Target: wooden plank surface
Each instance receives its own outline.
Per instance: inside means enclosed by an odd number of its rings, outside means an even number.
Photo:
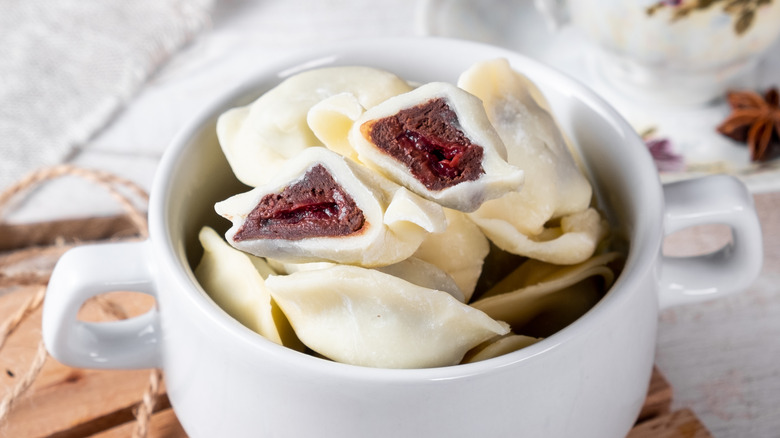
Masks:
[[[696,417],[694,413],[688,409],[683,409],[678,411],[655,418],[649,420],[638,425],[628,434],[627,438],[711,438],[712,436]]]
[[[654,368],[648,390],[648,394],[638,418],[637,422],[642,422],[648,419],[660,416],[669,413],[671,405],[673,393],[672,388],[666,379],[657,368]]]
[[[150,370],[108,371],[76,369],[63,365],[49,357],[30,389],[16,401],[0,435],[11,437],[70,437],[85,436],[134,419],[132,411],[138,403],[148,383]],[[0,393],[4,394],[24,376],[33,360],[40,340],[40,328],[41,308],[28,316],[9,338],[0,355]],[[104,298],[128,315],[136,315],[148,310],[153,304],[153,300],[146,295],[134,293],[120,293]],[[0,321],[5,321],[11,313],[23,305],[36,292],[36,287],[21,287],[0,296]],[[117,319],[114,314],[96,301],[86,303],[80,314],[80,319],[91,321],[103,321]],[[160,407],[168,406],[167,398],[163,397]]]
[[[755,194],[754,198],[763,234],[764,260],[760,276],[751,286],[737,294],[696,305],[680,306],[664,309],[660,315],[656,355],[656,360],[675,390],[675,406],[690,407],[715,437],[780,437],[780,341],[780,238],[780,192]],[[705,249],[729,230],[713,226],[687,230],[667,242],[668,249],[683,253]]]
[[[187,434],[178,421],[172,409],[167,409],[153,415],[150,422],[149,435],[150,438],[186,438]],[[134,423],[126,423],[96,434],[91,438],[125,438],[131,436],[133,431]]]
[[[689,409],[669,413],[672,399],[672,390],[667,381],[658,370],[654,369],[651,382],[649,386],[648,395],[637,425],[626,438],[707,438],[712,436]],[[151,423],[150,437],[159,438],[186,438],[186,433],[179,423],[171,408],[153,415]],[[117,427],[95,436],[95,438],[116,438],[129,436],[133,426],[132,422]]]
[[[710,436],[706,429],[695,417],[691,411],[687,410],[669,413],[672,397],[672,391],[666,380],[658,370],[654,369],[651,383],[649,387],[648,395],[637,425],[626,438],[705,438]],[[171,409],[153,415],[151,423],[150,437],[159,438],[183,438],[187,436]],[[95,436],[95,438],[116,438],[128,436],[134,424],[128,423]]]
[[[126,238],[136,234],[137,229],[127,215],[62,220],[39,223],[11,224],[0,224],[0,253],[18,249],[36,246],[48,246],[60,243],[97,241],[115,238]]]

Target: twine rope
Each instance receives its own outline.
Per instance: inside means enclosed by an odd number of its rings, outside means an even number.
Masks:
[[[139,405],[135,413],[137,420],[133,428],[132,438],[146,438],[149,432],[150,420],[153,413],[157,400],[157,396],[162,375],[159,369],[154,369],[150,375],[148,385],[143,394],[142,401]]]
[[[0,327],[0,351],[3,348],[7,340],[24,320],[28,316],[40,307],[43,301],[46,289],[45,285],[40,285],[34,295],[28,299],[25,305],[15,311]],[[4,416],[0,415],[0,419]]]
[[[146,217],[136,206],[129,197],[120,192],[116,187],[123,187],[144,201],[148,201],[148,194],[140,187],[130,180],[103,171],[80,168],[69,164],[63,164],[41,169],[31,173],[4,191],[0,196],[0,217],[13,198],[44,182],[66,176],[75,176],[97,184],[107,190],[110,195],[116,199],[126,212],[131,220],[138,230],[142,237],[147,237],[148,233]]]
[[[118,188],[122,188],[147,204],[149,195],[140,187],[130,180],[103,171],[86,169],[67,164],[63,164],[36,170],[7,189],[0,193],[0,218],[4,214],[12,200],[42,183],[65,176],[75,176],[96,184],[104,188],[122,207],[142,238],[148,237],[148,226],[145,215],[128,196],[121,192]],[[3,287],[39,285],[35,293],[0,326],[0,351],[7,340],[26,318],[42,305],[49,277],[35,272],[23,273],[11,276],[0,275],[0,283]],[[29,368],[0,401],[0,423],[6,420],[16,401],[31,387],[49,357],[42,339],[37,346],[36,353]],[[150,373],[149,382],[135,413],[136,419],[133,434],[133,438],[144,438],[148,435],[151,416],[154,410],[162,376],[161,371],[156,369]],[[122,306],[102,296],[97,296],[92,298],[104,313],[116,319],[125,319],[129,316]]]
[[[25,393],[34,382],[44,365],[48,357],[48,353],[42,340],[38,344],[36,354],[28,370],[16,384],[12,387],[10,392],[0,400],[0,420],[4,420],[20,396]]]

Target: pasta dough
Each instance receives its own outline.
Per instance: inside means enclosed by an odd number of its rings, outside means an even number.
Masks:
[[[479,100],[453,85],[445,83],[428,83],[412,91],[392,98],[366,111],[354,124],[349,134],[349,141],[357,152],[360,161],[421,196],[460,211],[474,211],[485,201],[519,189],[523,182],[523,172],[505,162],[506,149],[491,125]]]
[[[322,147],[307,148],[294,159],[287,162],[274,181],[245,193],[236,195],[215,205],[216,212],[234,223],[225,236],[232,246],[260,257],[270,257],[284,262],[299,263],[326,261],[370,267],[385,266],[402,261],[414,253],[428,233],[443,231],[446,226],[446,219],[440,206],[417,196],[403,188]]]
[[[495,335],[508,334],[508,328],[479,311],[458,301],[445,292],[420,287],[387,274],[373,270],[350,266],[334,266],[326,269],[298,272],[285,276],[270,276],[266,282],[270,293],[284,311],[301,340],[311,349],[326,357],[339,362],[370,367],[397,368],[421,368],[453,365],[459,363],[468,350]]]
[[[346,93],[364,108],[370,108],[388,98],[411,90],[410,86],[402,79],[386,71],[367,67],[350,66],[322,68],[303,72],[290,77],[249,105],[232,109],[222,114],[217,121],[217,135],[223,151],[237,178],[242,182],[253,187],[269,182],[284,162],[294,157],[306,148],[322,144],[307,123],[309,112],[315,105],[333,96]]]

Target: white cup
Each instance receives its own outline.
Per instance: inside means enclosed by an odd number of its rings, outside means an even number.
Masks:
[[[566,76],[509,51],[485,45],[441,39],[392,39],[354,41],[297,55],[283,63],[267,67],[248,84],[225,95],[175,138],[160,164],[149,206],[149,241],[78,247],[64,254],[53,273],[44,306],[43,337],[51,355],[67,365],[92,368],[162,367],[171,404],[188,434],[193,437],[478,437],[623,437],[633,425],[645,397],[653,363],[659,305],[686,303],[731,293],[746,287],[756,277],[762,261],[761,235],[751,196],[737,179],[722,176],[662,186],[645,146],[627,123],[599,97]],[[340,364],[300,353],[268,341],[238,323],[213,303],[194,279],[192,268],[201,255],[196,233],[204,224],[225,226],[213,212],[213,203],[240,190],[217,144],[214,121],[223,110],[250,101],[288,75],[316,66],[361,64],[388,69],[411,81],[456,81],[458,74],[477,61],[503,56],[540,86],[566,133],[580,149],[601,201],[616,230],[630,242],[625,268],[607,295],[583,317],[545,340],[511,354],[471,364],[429,369],[377,369]],[[661,256],[662,238],[680,228],[713,221],[730,225],[735,242],[712,256],[671,259]],[[121,322],[90,323],[77,321],[76,312],[87,298],[111,290],[135,290],[155,296],[158,305],[147,314]]]
[[[556,27],[570,22],[595,48],[595,62],[603,77],[618,90],[639,100],[679,105],[701,105],[723,97],[729,88],[750,88],[755,85],[751,75],[764,52],[780,36],[780,1],[745,0],[740,2],[700,0],[534,0],[537,7]]]

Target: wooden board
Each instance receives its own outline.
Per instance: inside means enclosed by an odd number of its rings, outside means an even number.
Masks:
[[[710,438],[711,436],[707,430],[698,420],[692,411],[686,409],[673,412],[669,412],[672,392],[670,386],[656,368],[653,373],[653,377],[649,388],[649,392],[638,423],[626,438]],[[161,438],[187,438],[186,433],[178,422],[171,408],[153,415],[151,423],[150,437]],[[116,438],[129,436],[133,425],[128,422],[95,436],[97,438]]]
[[[0,436],[65,438],[91,436],[102,438],[130,437],[136,424],[134,414],[148,385],[150,370],[116,371],[81,370],[67,367],[49,357],[31,388],[17,400],[4,424],[0,424]],[[114,217],[30,225],[0,226],[0,236],[14,236],[0,244],[0,323],[4,322],[38,290],[34,285],[8,287],[10,280],[19,280],[18,272],[36,272],[30,283],[47,279],[57,258],[64,250],[80,241],[128,239],[134,235],[126,217]],[[711,436],[690,410],[671,411],[672,389],[658,370],[654,370],[646,401],[635,427],[627,438],[703,438]],[[0,393],[6,393],[28,370],[40,341],[40,308],[29,316],[8,339],[0,354]],[[143,294],[122,292],[105,295],[104,299],[89,301],[81,311],[80,318],[91,321],[100,321],[141,314],[154,304],[151,298]],[[171,408],[163,385],[156,404],[156,411],[150,421],[148,438],[178,438],[187,436]]]

